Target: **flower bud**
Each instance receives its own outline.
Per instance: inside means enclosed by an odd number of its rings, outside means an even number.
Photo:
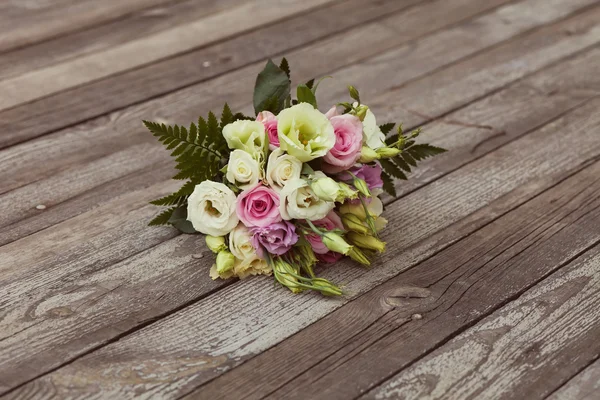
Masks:
[[[381,253],[385,250],[385,243],[378,239],[374,237],[369,235],[365,235],[354,232],[348,232],[348,239],[354,244],[359,247],[364,249],[375,250]]]
[[[334,296],[342,294],[342,290],[337,286],[325,279],[321,278],[314,278],[310,281],[316,291],[317,289],[321,294],[325,295]]]
[[[370,261],[362,251],[356,247],[355,248],[354,246],[348,254],[349,257],[353,260],[361,264],[368,266],[370,265]]]
[[[377,148],[376,152],[380,158],[391,158],[397,156],[401,151],[401,150],[395,147],[382,147],[378,149]]]
[[[227,250],[227,246],[225,244],[225,240],[224,236],[216,236],[206,235],[205,239],[207,247],[214,253],[218,253],[223,250]]]
[[[354,177],[353,182],[354,187],[362,194],[367,197],[371,197],[371,194],[366,182],[362,179],[357,177]]]
[[[341,202],[346,200],[347,199],[354,199],[358,198],[358,191],[354,190],[348,185],[342,182],[339,182],[338,184],[340,188],[340,196],[337,200]]]
[[[298,279],[294,276],[296,272],[292,266],[288,263],[279,257],[276,257],[273,264],[273,269],[276,280],[281,284],[287,288],[294,293],[299,293],[303,291],[303,288],[299,284]]]
[[[360,233],[365,234],[369,232],[366,226],[364,225],[359,217],[353,214],[342,214],[341,219],[343,224],[348,230]]]
[[[216,259],[217,273],[221,274],[230,270],[234,267],[235,262],[235,258],[232,253],[226,250],[221,250],[217,255]]]
[[[360,220],[364,221],[366,218],[366,213],[364,208],[362,204],[358,203],[354,203],[346,202],[339,207],[339,210],[342,215],[349,214],[357,216]]]
[[[378,150],[376,151],[367,146],[362,146],[360,156],[358,162],[363,163],[367,163],[371,162],[380,158],[380,154],[379,154]]]
[[[313,191],[321,200],[328,201],[335,201],[339,197],[340,187],[336,181],[329,177],[323,177],[315,180],[311,182],[310,186]]]
[[[363,121],[369,109],[367,106],[363,105],[358,105],[360,106],[356,107],[355,115],[359,118],[361,122]]]
[[[343,237],[331,231],[327,231],[329,232],[324,233],[322,237],[322,241],[329,250],[343,254],[347,254],[351,250],[352,246],[347,243],[343,238]]]

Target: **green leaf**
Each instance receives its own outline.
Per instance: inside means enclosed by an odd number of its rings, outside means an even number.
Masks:
[[[379,127],[382,132],[382,133],[387,134],[390,132],[391,132],[395,125],[395,123],[387,123],[379,126]]]
[[[291,77],[291,73],[288,61],[287,60],[285,57],[283,57],[279,66],[280,69],[285,72],[289,80]]]
[[[407,180],[407,176],[404,173],[400,168],[390,161],[385,159],[378,160],[386,173],[396,178],[404,180]]]
[[[406,153],[401,153],[400,155],[404,160],[407,163],[414,167],[418,166],[417,165],[416,161],[410,154]]]
[[[332,76],[325,76],[321,78],[315,83],[310,87],[313,93],[316,95],[316,91],[318,87],[323,80],[327,78],[332,78]]]
[[[315,95],[308,86],[304,85],[305,84],[300,84],[297,88],[297,98],[299,102],[310,103],[313,107],[317,108],[317,101]]]
[[[427,144],[416,144],[406,149],[406,152],[412,156],[415,160],[420,161],[427,158],[446,152],[448,150],[438,147]]]
[[[232,122],[234,122],[235,118],[228,104],[226,102],[225,104],[222,113],[221,117],[220,124],[221,129],[225,127],[227,125]]]
[[[384,171],[381,176],[382,177],[383,185],[383,190],[393,197],[396,197],[397,195],[392,177],[386,173]]]
[[[401,156],[398,156],[393,158],[393,162],[399,167],[403,170],[410,173],[411,171],[411,169],[409,165],[405,162]]]
[[[312,90],[315,82],[315,79],[314,78],[305,83],[306,86]]]
[[[173,211],[171,216],[167,222],[172,225],[180,231],[184,233],[192,234],[197,232],[193,227],[192,223],[189,221],[187,221],[187,205],[183,205],[178,207]]]
[[[188,180],[178,191],[164,197],[151,201],[150,204],[161,206],[167,206],[180,205],[186,203],[187,199],[192,193],[196,185],[192,182]]]
[[[174,211],[175,211],[176,207],[172,207],[162,212],[150,221],[148,225],[151,226],[156,226],[165,225],[169,224],[169,220]]]
[[[272,60],[268,60],[266,66],[257,76],[254,92],[253,101],[256,114],[266,110],[277,114],[283,109],[285,101],[291,90],[290,81],[286,72],[272,62]]]

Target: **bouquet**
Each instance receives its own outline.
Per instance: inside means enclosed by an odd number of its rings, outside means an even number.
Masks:
[[[145,126],[172,152],[178,172],[173,179],[186,181],[177,192],[151,202],[156,205],[169,207],[151,221],[149,225],[171,225],[185,233],[203,233],[208,247],[217,256],[209,274],[213,279],[244,278],[253,275],[272,275],[277,282],[295,293],[311,289],[326,295],[341,295],[340,286],[315,275],[314,267],[317,263],[333,264],[345,256],[368,267],[374,255],[384,251],[386,245],[378,236],[388,221],[382,216],[383,204],[379,197],[385,191],[395,197],[394,179],[407,179],[406,174],[421,160],[446,151],[428,144],[416,143],[420,130],[404,133],[400,124],[393,134],[394,122],[377,126],[375,115],[361,100],[356,87],[348,86],[351,101],[338,103],[323,114],[317,107],[316,91],[321,81],[311,80],[296,87],[296,98],[292,97],[289,65],[284,57],[279,66],[269,60],[257,77],[253,99],[256,118],[233,112],[226,103],[219,119],[213,112],[186,127],[144,121]]]

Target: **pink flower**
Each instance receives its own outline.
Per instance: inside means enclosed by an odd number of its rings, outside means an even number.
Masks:
[[[325,264],[332,264],[336,262],[343,257],[343,254],[331,251],[326,252],[328,253],[320,254],[316,254],[317,259],[322,263]]]
[[[271,254],[282,255],[288,251],[298,240],[298,236],[295,232],[295,227],[292,223],[285,221],[277,222],[265,227],[255,227],[250,230],[253,235],[251,241],[252,245],[256,249],[257,255],[261,258],[265,259],[265,251]]]
[[[381,177],[382,171],[381,166],[377,163],[373,166],[365,164],[358,166],[353,167],[348,170],[357,177],[362,179],[366,182],[369,189],[370,190],[383,187],[383,181]],[[336,176],[343,181],[350,181],[354,178],[350,174],[343,172]]]
[[[360,156],[362,146],[363,132],[363,127],[359,118],[351,114],[336,115],[337,111],[334,106],[326,115],[329,119],[334,129],[336,141],[333,147],[324,157],[323,171],[330,173],[336,173],[348,169],[357,161]]]
[[[323,219],[312,221],[313,224],[318,227],[323,228],[330,231],[336,229],[344,229],[342,222],[340,218],[334,211],[330,211]],[[313,250],[317,254],[324,254],[330,251],[323,243],[320,236],[316,233],[312,233],[305,236],[306,239],[310,244]]]
[[[252,188],[245,190],[238,196],[236,210],[238,217],[247,227],[264,227],[282,220],[279,210],[279,197],[277,193],[268,187],[258,184]]]
[[[277,117],[272,113],[268,111],[261,111],[257,116],[256,121],[261,122],[264,126],[268,136],[269,142],[269,149],[273,150],[280,147],[278,135],[277,122]]]

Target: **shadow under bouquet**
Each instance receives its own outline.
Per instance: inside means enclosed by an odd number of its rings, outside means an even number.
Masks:
[[[150,203],[168,208],[151,221],[149,225],[172,225],[185,233],[203,233],[208,247],[217,255],[209,275],[214,279],[243,278],[253,275],[273,275],[276,281],[295,293],[311,289],[326,295],[339,295],[343,292],[336,284],[315,275],[313,268],[317,263],[332,264],[345,257],[369,267],[372,257],[386,248],[379,235],[387,222],[382,215],[383,204],[379,197],[385,191],[395,197],[394,179],[404,179],[418,161],[446,151],[432,145],[415,142],[420,130],[405,133],[393,123],[377,125],[375,116],[361,100],[357,89],[349,85],[350,102],[339,102],[323,114],[317,107],[316,92],[320,82],[313,80],[297,86],[295,99],[291,96],[290,66],[284,57],[279,66],[270,60],[257,77],[253,100],[256,117],[233,113],[226,103],[219,119],[212,112],[187,128],[144,121],[145,126],[172,152],[178,172],[173,179],[187,181],[177,192]]]

